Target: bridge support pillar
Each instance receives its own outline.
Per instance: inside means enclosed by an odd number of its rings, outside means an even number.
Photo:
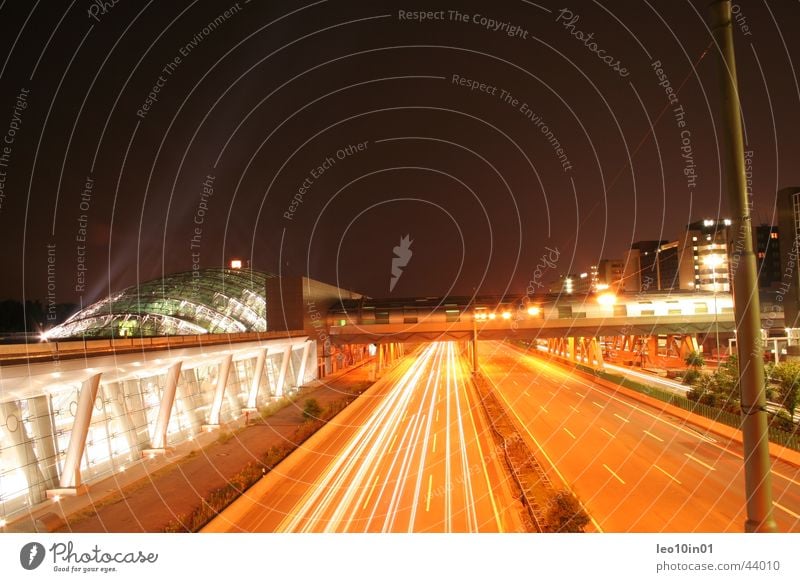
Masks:
[[[220,423],[220,413],[226,386],[232,361],[232,355],[227,355],[220,363],[218,373],[216,387],[208,422],[203,428],[205,430],[212,430],[219,427]]]
[[[305,373],[310,352],[311,342],[306,340],[303,347],[303,351],[300,365],[296,380],[297,387],[302,386],[305,382]]]
[[[253,377],[251,383],[250,391],[248,397],[248,401],[244,412],[255,412],[257,409],[257,397],[264,374],[264,370],[267,356],[267,349],[263,349],[258,354],[253,372]]]
[[[171,366],[168,371],[166,385],[163,391],[150,449],[146,449],[142,454],[158,453],[162,453],[166,451],[167,435],[167,430],[176,393],[178,383],[180,376],[182,362],[179,362]]]
[[[47,490],[47,497],[53,497],[59,495],[77,495],[83,493],[86,489],[81,482],[80,465],[83,455],[90,425],[93,410],[98,391],[101,374],[97,373],[83,382],[78,399],[77,408],[58,489]]]
[[[0,403],[0,421],[4,427],[16,427],[5,432],[12,445],[9,450],[4,451],[5,459],[11,466],[21,467],[28,487],[27,498],[30,506],[40,502],[45,491],[45,478],[40,469],[39,459],[48,458],[40,448],[38,458],[33,446],[33,440],[29,438],[22,424],[25,415],[21,412],[18,401]],[[47,424],[51,426],[49,416],[46,416]],[[38,398],[28,400],[32,402]]]
[[[275,397],[280,398],[284,396],[284,388],[290,360],[291,356],[292,346],[288,345],[284,350],[281,366],[275,390]]]
[[[576,356],[576,352],[575,337],[567,337],[566,340],[566,352],[565,356],[572,361],[577,361]]]

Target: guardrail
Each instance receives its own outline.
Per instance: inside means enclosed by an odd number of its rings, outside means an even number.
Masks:
[[[302,330],[284,332],[250,332],[231,334],[205,334],[181,336],[166,336],[106,339],[65,340],[53,342],[6,344],[0,345],[0,365],[12,363],[10,361],[35,359],[40,360],[57,359],[112,352],[117,353],[196,347],[293,337],[308,335]]]

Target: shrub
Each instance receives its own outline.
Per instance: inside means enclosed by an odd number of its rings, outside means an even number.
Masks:
[[[322,409],[316,399],[311,398],[306,400],[304,404],[303,417],[307,419],[315,419],[319,418],[320,414],[322,413]]]
[[[699,371],[695,369],[688,369],[683,375],[682,382],[687,385],[693,385],[697,382],[701,375]]]
[[[577,498],[571,492],[564,490],[556,492],[550,499],[545,519],[544,529],[549,532],[566,533],[580,533],[584,531],[584,527],[590,522],[590,518],[581,505]]]

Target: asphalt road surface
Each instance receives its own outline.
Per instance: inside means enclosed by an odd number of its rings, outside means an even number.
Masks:
[[[742,446],[688,424],[659,410],[623,396],[583,378],[571,375],[565,369],[498,342],[482,342],[480,352],[483,369],[497,388],[501,400],[524,429],[524,436],[545,467],[550,466],[556,482],[563,481],[578,495],[591,515],[596,529],[611,532],[741,532],[746,518]],[[781,532],[800,531],[800,468],[773,459],[774,516]]]
[[[431,343],[420,350],[417,355],[409,358],[332,421],[310,446],[303,446],[206,527],[203,531],[289,532],[483,532],[520,531],[518,504],[512,497],[507,475],[497,457],[491,434],[470,387],[466,383],[470,374],[453,343]]]

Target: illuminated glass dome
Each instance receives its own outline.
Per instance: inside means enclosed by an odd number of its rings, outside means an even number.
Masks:
[[[178,273],[130,287],[87,307],[44,334],[47,340],[83,337],[100,338],[206,334],[204,333],[234,333],[266,330],[265,281],[271,275],[247,269],[206,268],[198,270]]]

